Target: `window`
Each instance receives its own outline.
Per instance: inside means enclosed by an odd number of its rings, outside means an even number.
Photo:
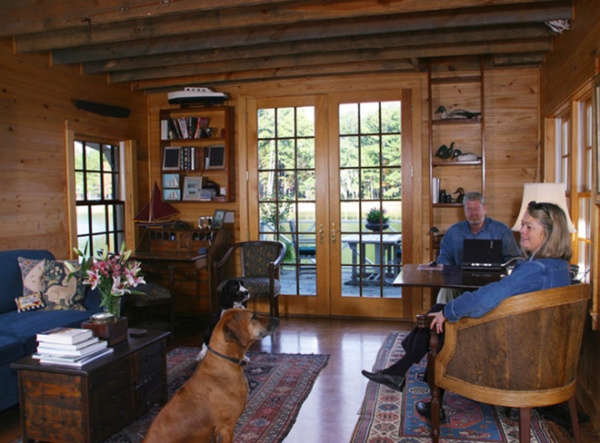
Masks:
[[[121,167],[122,162],[120,146],[116,145],[82,140],[74,140],[74,160],[77,230],[77,247],[82,251],[86,249],[90,255],[106,247],[111,251],[118,251],[124,238],[124,202],[122,196]]]

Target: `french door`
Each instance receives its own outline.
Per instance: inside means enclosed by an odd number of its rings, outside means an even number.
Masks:
[[[286,246],[287,252],[282,269],[282,293],[279,309],[290,314],[390,317],[402,316],[401,290],[391,284],[400,270],[402,258],[402,210],[402,106],[401,91],[396,98],[388,92],[370,94],[325,95],[248,100],[248,149],[249,215],[257,238],[282,241]],[[373,209],[383,216],[367,228],[366,217]]]

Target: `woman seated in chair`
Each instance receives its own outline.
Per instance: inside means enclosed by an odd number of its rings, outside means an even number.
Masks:
[[[530,202],[521,222],[520,237],[520,246],[525,258],[513,268],[512,273],[501,280],[482,287],[474,291],[464,293],[447,304],[435,304],[428,314],[432,319],[430,328],[441,334],[446,321],[455,322],[464,317],[478,318],[491,311],[503,300],[515,295],[563,286],[570,285],[569,261],[572,255],[567,219],[562,209],[553,203],[538,203]],[[415,328],[401,344],[407,353],[400,360],[389,367],[377,372],[361,371],[364,376],[377,383],[383,384],[395,390],[402,391],[406,381],[405,375],[412,365],[420,362],[429,350],[429,330],[425,329]],[[417,410],[422,416],[430,417],[430,402],[417,402]],[[440,345],[444,337],[440,336]]]

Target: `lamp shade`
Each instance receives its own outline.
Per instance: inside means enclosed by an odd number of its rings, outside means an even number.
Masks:
[[[564,183],[528,183],[524,185],[523,197],[520,211],[512,230],[515,231],[519,231],[521,227],[521,221],[527,209],[528,204],[532,201],[539,202],[553,203],[559,206],[566,214],[568,224],[569,232],[574,233],[576,230],[571,220],[568,209],[565,195],[566,187]]]

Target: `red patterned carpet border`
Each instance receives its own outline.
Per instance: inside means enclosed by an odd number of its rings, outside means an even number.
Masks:
[[[371,382],[367,386],[363,403],[358,413],[359,417],[350,443],[425,443],[431,441],[429,422],[415,411],[415,402],[429,399],[429,389],[422,376],[425,370],[425,358],[420,365],[414,365],[409,372],[404,394]],[[441,425],[441,440],[445,443],[519,443],[518,424],[518,411],[514,408],[507,417],[505,408],[478,403],[447,391],[444,400],[444,408],[450,424]],[[400,343],[407,334],[395,332],[388,334],[378,354],[373,370],[379,370],[388,366],[402,357],[405,353]],[[543,419],[533,410],[531,425],[531,443],[555,443]]]

